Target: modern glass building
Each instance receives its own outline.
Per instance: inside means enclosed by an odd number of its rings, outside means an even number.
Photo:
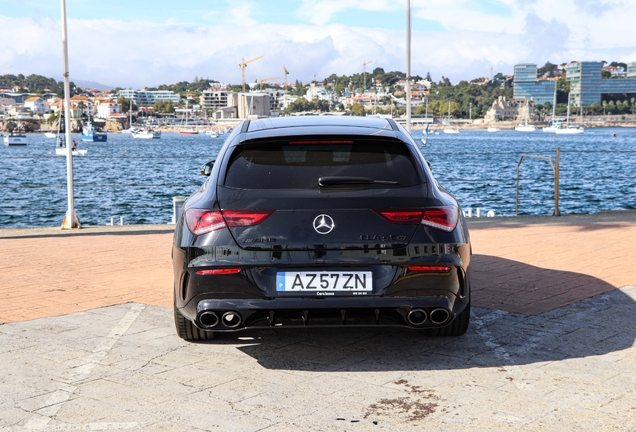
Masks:
[[[533,100],[535,104],[545,104],[546,102],[553,103],[556,84],[554,81],[538,81],[537,76],[537,69],[536,64],[520,64],[514,66],[514,99],[529,99]]]
[[[571,62],[566,67],[566,78],[570,83],[570,103],[574,106],[587,106],[601,103],[601,95],[616,93],[620,94],[627,93],[636,93],[636,62],[628,63],[627,74],[627,78],[622,78],[606,79],[602,78],[602,62]]]
[[[133,99],[135,104],[144,106],[153,105],[156,101],[163,100],[167,100],[172,101],[174,105],[180,102],[180,95],[176,94],[172,91],[152,91],[130,90],[120,90],[119,95],[129,99]]]

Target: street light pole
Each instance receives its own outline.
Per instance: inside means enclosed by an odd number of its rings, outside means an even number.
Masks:
[[[406,89],[406,115],[407,119],[406,128],[409,133],[411,133],[411,88],[410,84],[411,76],[411,0],[407,0],[407,66]]]
[[[65,124],[65,132],[67,172],[67,184],[68,208],[61,227],[63,229],[73,229],[82,228],[74,208],[74,196],[72,150],[72,140],[70,118],[71,114],[70,109],[70,85],[68,59],[67,26],[66,13],[66,7],[65,0],[61,0],[62,26],[63,37],[64,81],[64,107],[66,115],[64,116]]]

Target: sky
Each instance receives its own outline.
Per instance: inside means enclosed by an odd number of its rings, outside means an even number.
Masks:
[[[279,77],[273,81],[283,82],[283,65],[289,71],[288,82],[322,80],[333,73],[340,75],[361,74],[365,61],[367,73],[379,66],[386,71],[406,71],[406,11],[409,0],[109,0],[66,0],[70,73],[71,80],[96,82],[107,86],[137,89],[203,78],[234,84],[241,84],[240,62],[263,56],[246,67],[246,82]],[[519,63],[535,63],[541,66],[547,61],[558,64],[573,61],[636,61],[636,0],[412,0],[412,75],[424,76],[429,72],[436,82],[447,76],[452,83],[491,75],[491,71],[512,74],[513,66]],[[62,52],[61,2],[57,0],[0,0],[0,74],[38,74],[62,80],[63,67]]]

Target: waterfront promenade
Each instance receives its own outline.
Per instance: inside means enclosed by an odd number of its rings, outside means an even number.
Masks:
[[[237,430],[256,431],[305,430],[318,431],[417,430],[636,430],[636,322],[636,212],[614,212],[585,216],[469,219],[473,244],[473,315],[468,333],[460,338],[431,338],[399,329],[364,329],[263,331],[224,336],[212,343],[186,343],[176,336],[172,319],[171,225],[95,227],[69,232],[53,228],[0,230],[0,423],[0,430]]]
[[[134,302],[167,307],[172,307],[171,225],[92,227],[74,231],[63,231],[57,228],[21,229],[0,229],[0,322],[12,322],[66,314],[129,302]],[[598,215],[581,216],[468,219],[473,243],[473,304],[477,306],[533,315],[570,304],[613,289],[636,284],[636,273],[628,270],[636,267],[636,212],[611,212]]]

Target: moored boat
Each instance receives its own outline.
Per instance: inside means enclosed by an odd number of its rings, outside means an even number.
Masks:
[[[160,139],[161,137],[161,132],[159,131],[145,130],[139,130],[139,131],[131,133],[132,137],[136,139]]]
[[[59,136],[57,139],[57,143],[55,153],[58,156],[67,156],[67,150],[65,144],[65,140],[63,136]],[[73,140],[73,145],[71,151],[73,156],[84,156],[88,153],[86,149],[78,149],[75,140]]]
[[[82,129],[82,133],[81,137],[82,141],[93,142],[107,142],[107,133],[96,127],[89,121]]]
[[[17,131],[15,130],[4,136],[4,146],[27,146],[27,136],[21,131]]]
[[[488,127],[487,130],[487,132],[500,132],[500,128],[494,127]]]
[[[77,150],[72,150],[72,155],[75,156],[84,156],[88,153],[86,149],[79,149]],[[56,150],[56,155],[59,156],[65,156],[67,155],[67,151],[65,147],[57,147]]]
[[[520,124],[515,127],[515,130],[521,132],[533,132],[537,129],[536,128],[534,125],[530,125],[526,123],[527,124]]]
[[[55,138],[56,136],[56,134],[52,132],[48,132],[44,133],[44,135],[46,138]]]
[[[557,128],[554,132],[556,134],[562,134],[571,135],[580,134],[584,134],[585,132],[584,128],[579,126],[572,126],[568,127],[561,127]]]
[[[199,131],[195,129],[191,129],[192,128],[188,129],[181,129],[179,132],[179,134],[199,134]]]

